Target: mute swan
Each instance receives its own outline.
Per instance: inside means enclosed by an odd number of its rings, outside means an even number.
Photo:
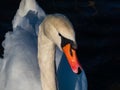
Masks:
[[[58,90],[87,90],[87,82],[86,77],[84,71],[79,63],[75,54],[76,45],[75,36],[72,25],[71,24],[69,20],[64,16],[60,14],[55,14],[46,16],[44,12],[37,4],[34,0],[22,0],[20,4],[20,6],[13,20],[13,31],[7,33],[5,39],[3,43],[4,51],[4,58],[0,60],[0,90]],[[66,56],[62,55],[62,50]],[[70,65],[71,69],[70,70],[68,63],[71,64]],[[54,62],[56,62],[56,68],[55,70],[55,66]],[[80,73],[79,75],[73,74],[75,73]],[[68,62],[67,64],[66,59],[67,57],[68,61]],[[38,46],[38,50],[37,52],[37,48]],[[37,56],[38,54],[38,58],[37,60]],[[56,72],[57,77],[55,75]],[[56,81],[57,78],[57,82]]]

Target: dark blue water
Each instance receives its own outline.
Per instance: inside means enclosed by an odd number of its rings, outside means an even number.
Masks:
[[[46,13],[56,13],[56,12],[65,14],[71,21],[73,24],[76,34],[76,38],[78,45],[78,49],[77,53],[84,69],[87,75],[88,80],[89,90],[120,90],[120,39],[120,1],[118,0],[94,0],[92,3],[92,0],[88,2],[88,0],[79,0],[81,1],[75,0],[51,0],[51,2],[48,1],[50,0],[37,0],[42,8],[44,9]],[[1,44],[4,39],[4,37],[5,33],[11,30],[12,30],[12,26],[11,22],[17,9],[19,5],[20,0],[3,0],[5,1],[0,1],[0,48],[0,55],[2,58],[3,50],[2,46]]]

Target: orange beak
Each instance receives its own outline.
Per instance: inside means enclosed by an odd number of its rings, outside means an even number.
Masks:
[[[70,44],[66,44],[62,49],[63,49],[63,53],[64,52],[69,64],[71,68],[74,73],[79,74],[82,70],[82,68],[79,62],[78,61],[75,49],[72,49]]]

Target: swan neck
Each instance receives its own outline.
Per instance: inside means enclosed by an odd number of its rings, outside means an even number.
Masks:
[[[38,59],[40,70],[40,78],[41,82],[42,90],[56,90],[56,84],[55,69],[54,57],[55,53],[55,46],[52,41],[49,40],[43,33],[44,32],[40,32],[39,36],[38,37]]]

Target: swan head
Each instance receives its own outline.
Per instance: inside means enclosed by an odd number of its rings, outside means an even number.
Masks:
[[[43,31],[46,37],[50,39],[56,46],[58,46],[61,51],[63,51],[68,61],[68,64],[69,62],[71,68],[74,73],[79,74],[81,72],[82,68],[77,58],[76,53],[77,45],[75,39],[75,33],[72,25],[68,19],[63,15],[59,14],[54,14],[52,15],[48,15],[44,20],[42,24],[44,31]]]

